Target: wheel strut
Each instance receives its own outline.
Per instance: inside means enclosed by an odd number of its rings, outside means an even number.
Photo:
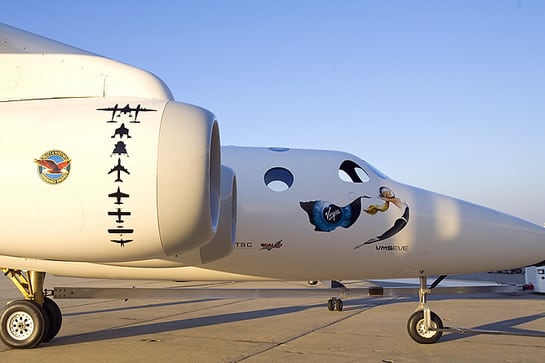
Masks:
[[[42,305],[44,301],[44,290],[45,272],[29,271],[25,275],[24,271],[5,268],[2,268],[4,275],[8,277],[14,284],[22,294],[26,300],[30,300],[34,301],[40,305]]]
[[[424,325],[424,329],[429,330],[431,326],[431,310],[427,302],[428,301],[427,296],[431,293],[431,289],[427,288],[427,276],[420,276],[419,280],[420,284],[419,291],[419,302],[417,310],[418,312],[419,310],[423,311]]]

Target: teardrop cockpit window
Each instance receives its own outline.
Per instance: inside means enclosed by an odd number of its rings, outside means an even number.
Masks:
[[[369,181],[369,177],[365,171],[356,163],[350,160],[345,160],[340,166],[338,172],[339,177],[342,181],[352,183],[364,183]]]
[[[280,167],[270,168],[265,174],[264,177],[264,181],[267,186],[272,190],[276,192],[282,192],[287,190],[293,185],[294,179],[293,174],[288,170],[284,168]]]

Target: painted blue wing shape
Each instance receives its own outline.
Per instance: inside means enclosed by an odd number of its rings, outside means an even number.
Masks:
[[[329,232],[334,230],[338,227],[348,228],[354,224],[359,217],[361,212],[361,196],[346,206],[340,207],[332,203],[325,201],[314,201],[300,202],[300,206],[308,213],[310,223],[315,227],[314,231]]]

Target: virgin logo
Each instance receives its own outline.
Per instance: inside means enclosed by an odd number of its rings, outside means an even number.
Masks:
[[[325,209],[323,213],[325,220],[330,223],[338,223],[342,216],[342,212],[340,208],[334,205],[331,205]]]

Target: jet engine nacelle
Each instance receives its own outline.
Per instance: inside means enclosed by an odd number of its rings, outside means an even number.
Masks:
[[[170,258],[169,260],[188,265],[199,265],[219,260],[227,256],[233,251],[236,237],[237,215],[237,185],[235,172],[230,168],[222,165],[221,188],[221,201],[220,214],[217,232],[210,242],[199,248],[190,251],[174,259]]]
[[[209,263],[220,259],[227,256],[233,251],[236,238],[237,214],[237,185],[235,172],[232,169],[222,165],[222,174],[221,201],[220,216],[218,226],[218,230],[216,234],[209,243],[200,248],[200,259],[202,263]]]
[[[221,163],[218,126],[213,114],[203,109],[173,101],[144,98],[96,98],[32,100],[0,102],[0,121],[4,127],[0,137],[0,158],[4,174],[0,181],[0,219],[2,234],[0,254],[32,258],[78,261],[127,261],[177,255],[203,246],[213,238],[219,220]]]

